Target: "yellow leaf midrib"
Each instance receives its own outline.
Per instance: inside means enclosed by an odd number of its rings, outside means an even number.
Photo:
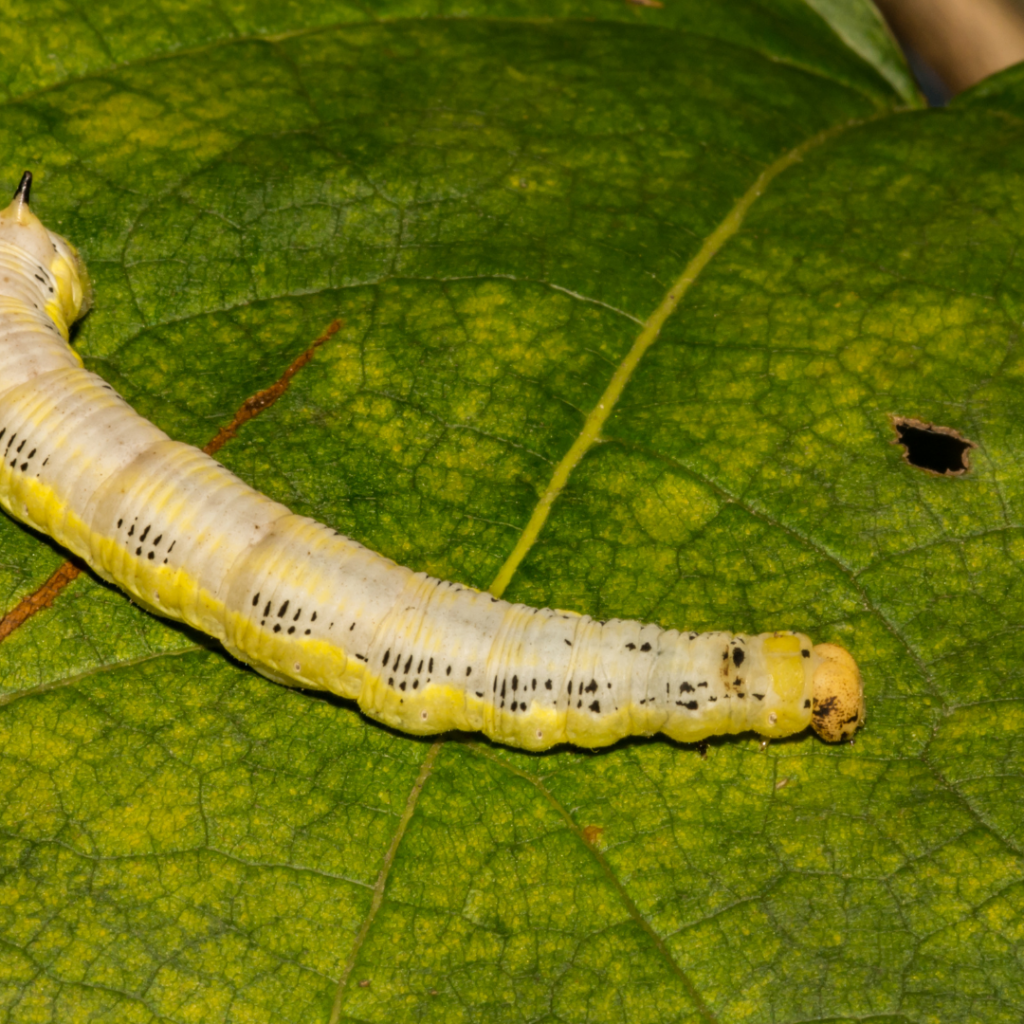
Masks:
[[[599,399],[584,421],[582,430],[556,466],[515,546],[501,567],[488,589],[498,598],[504,593],[523,560],[535,544],[546,523],[554,504],[566,486],[572,473],[590,449],[600,438],[604,427],[643,357],[658,338],[666,321],[678,308],[691,287],[716,254],[740,229],[749,211],[775,178],[801,160],[807,153],[840,134],[866,122],[852,119],[818,132],[779,157],[765,168],[704,241],[656,308],[644,322],[629,351],[616,369]]]

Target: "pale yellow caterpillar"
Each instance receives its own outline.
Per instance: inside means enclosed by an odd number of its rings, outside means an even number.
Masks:
[[[11,204],[0,216],[0,502],[12,516],[48,534],[154,613],[186,622],[219,640],[229,652],[276,682],[329,691],[354,700],[367,715],[409,733],[477,730],[502,743],[537,751],[565,742],[597,748],[629,735],[664,733],[682,742],[751,730],[767,738],[790,735],[811,726],[826,741],[846,740],[865,721],[860,673],[847,651],[791,632],[750,635],[682,632],[626,620],[596,621],[585,615],[508,603],[486,593],[411,571],[255,491],[199,449],[177,442],[134,412],[101,378],[86,370],[68,343],[69,327],[84,309],[84,273],[73,246],[44,227],[29,208],[30,175],[26,173]]]

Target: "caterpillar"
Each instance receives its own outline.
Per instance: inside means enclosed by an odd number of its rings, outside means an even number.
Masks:
[[[69,328],[88,306],[88,277],[73,245],[45,228],[30,208],[31,173],[26,172],[0,223],[0,502],[10,515],[50,536],[155,614],[184,622],[216,638],[228,652],[274,681],[352,698],[368,716],[409,733],[429,734],[452,730],[480,731],[500,743],[535,751],[566,743],[599,748],[626,736],[662,734],[683,742],[751,730],[769,739],[812,728],[827,742],[850,739],[865,717],[859,668],[845,649],[786,631],[756,635],[685,632],[630,620],[599,621],[576,613],[509,603],[482,591],[407,569],[256,491],[197,448],[175,441],[132,409],[103,379],[86,370],[69,343]]]

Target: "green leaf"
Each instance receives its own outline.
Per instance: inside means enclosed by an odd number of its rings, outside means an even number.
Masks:
[[[861,9],[778,1],[667,0],[661,9],[610,0],[447,5],[306,3],[18,5],[5,2],[0,175],[12,187],[25,166],[36,172],[35,209],[81,248],[94,279],[96,304],[75,339],[84,360],[171,435],[202,445],[339,319],[344,327],[316,350],[277,403],[243,427],[218,457],[261,490],[412,567],[486,588],[517,551],[509,598],[690,628],[795,629],[848,647],[864,669],[869,723],[851,748],[803,736],[762,749],[753,737],[715,741],[707,755],[661,739],[530,756],[466,736],[419,741],[365,720],[351,704],[284,689],[237,665],[203,637],[151,617],[86,573],[0,642],[0,1020],[7,1022],[375,1021],[516,1022],[1020,1021],[1024,1008],[1024,680],[1014,648],[1024,594],[1021,233],[1024,204],[1024,78],[1012,70],[942,112],[909,111],[906,73]],[[0,601],[9,610],[39,589],[64,559],[52,543],[0,518]],[[976,442],[967,476],[933,477],[903,461],[890,416],[942,424]],[[617,379],[622,395],[596,414]]]
[[[852,50],[878,70],[902,99],[910,105],[917,104],[918,91],[885,21],[871,0],[805,0],[830,25],[836,33]]]

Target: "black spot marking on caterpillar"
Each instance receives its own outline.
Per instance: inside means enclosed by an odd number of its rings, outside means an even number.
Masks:
[[[737,668],[742,664],[745,658],[745,653],[740,647],[734,647],[732,655],[734,664]]]
[[[818,718],[823,718],[828,716],[834,709],[837,703],[838,699],[835,695],[831,695],[814,708],[812,712],[813,717]]]
[[[268,600],[264,609],[263,614],[264,617],[269,616],[271,609],[271,602]]]
[[[805,709],[810,707],[811,705],[811,700],[809,699],[805,699],[803,707],[805,708]]]
[[[640,646],[641,652],[648,652],[652,649],[652,645],[648,642],[646,642]]]
[[[936,475],[961,476],[970,471],[969,451],[978,446],[953,429],[923,422],[912,418],[889,416],[897,436],[892,443],[901,445],[904,449],[904,459],[910,465]]]
[[[545,681],[545,688],[550,691],[551,690],[553,685],[551,679],[549,679]]]
[[[636,650],[636,644],[631,642],[625,645],[627,649],[632,651]]]
[[[598,700],[594,700],[589,706],[590,711],[596,714],[600,714],[600,703]]]
[[[260,594],[257,592],[252,599],[252,606],[255,607],[259,604]]]
[[[680,686],[679,690],[680,694],[685,693],[689,693],[694,692],[694,687],[687,682],[683,682]]]
[[[278,613],[278,617],[281,618],[286,614],[289,606],[290,600],[285,600]]]

